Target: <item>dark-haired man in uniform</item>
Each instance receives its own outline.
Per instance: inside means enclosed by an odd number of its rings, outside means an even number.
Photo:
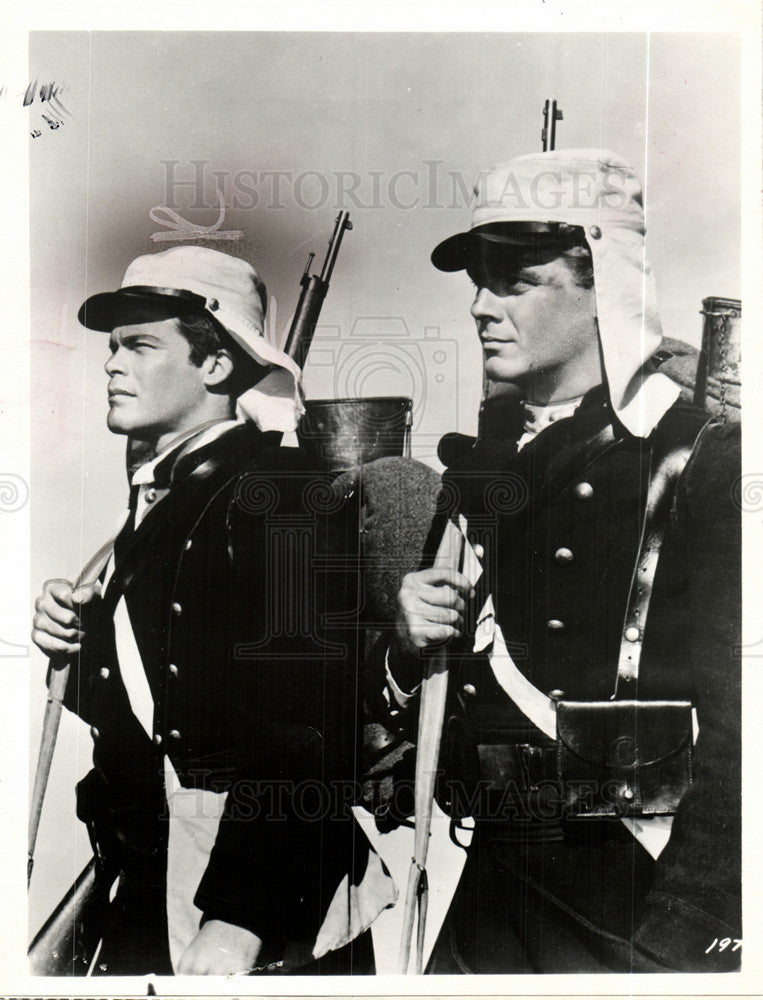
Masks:
[[[736,968],[740,957],[740,694],[738,652],[740,628],[740,524],[732,489],[739,476],[739,426],[720,424],[679,398],[679,387],[657,368],[662,334],[647,260],[640,183],[626,162],[605,150],[559,150],[520,157],[480,175],[470,230],[448,238],[432,252],[434,266],[445,272],[465,271],[474,283],[473,315],[490,383],[514,390],[504,407],[488,399],[477,440],[448,436],[441,446],[448,495],[467,525],[467,536],[482,559],[480,572],[425,568],[404,577],[397,630],[387,656],[387,688],[396,710],[414,716],[423,651],[450,641],[450,705],[443,737],[441,803],[457,817],[472,814],[477,824],[464,875],[429,966],[430,973],[720,971]]]
[[[138,258],[128,268],[120,290],[89,297],[78,314],[85,327],[108,333],[108,427],[127,436],[143,459],[131,476],[129,512],[102,575],[75,591],[69,580],[49,580],[36,604],[33,639],[49,657],[73,659],[65,703],[91,726],[94,768],[78,786],[78,810],[108,871],[120,874],[117,895],[108,909],[95,971],[110,974],[229,974],[261,968],[350,971],[361,968],[350,947],[339,953],[337,936],[317,936],[352,856],[352,821],[346,799],[324,807],[321,795],[352,778],[355,755],[355,668],[350,650],[356,636],[331,630],[330,618],[354,608],[355,588],[348,572],[326,570],[326,556],[352,556],[356,532],[345,495],[310,506],[309,489],[331,493],[331,483],[303,466],[296,450],[278,448],[282,432],[293,430],[301,409],[298,367],[264,338],[265,286],[249,263],[212,249],[181,247]]]

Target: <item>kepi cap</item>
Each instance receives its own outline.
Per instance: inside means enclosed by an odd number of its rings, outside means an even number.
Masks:
[[[264,334],[266,291],[264,282],[248,262],[216,250],[193,246],[182,246],[138,257],[129,265],[118,291],[95,294],[85,301],[78,312],[79,321],[89,329],[110,333],[116,327],[203,314],[211,316],[243,351],[257,363],[274,370],[238,399],[239,408],[264,430],[293,430],[303,409],[300,392],[301,372],[295,361],[268,341]]]
[[[651,361],[662,340],[654,280],[645,255],[645,223],[641,184],[632,167],[621,156],[604,149],[562,149],[521,156],[481,172],[475,185],[471,227],[440,242],[431,255],[432,263],[443,272],[464,269],[475,250],[487,253],[503,248],[507,254],[556,256],[569,246],[569,226],[581,227],[593,264],[598,329],[610,399],[620,421],[634,436],[647,436],[678,395],[679,387],[655,368]]]

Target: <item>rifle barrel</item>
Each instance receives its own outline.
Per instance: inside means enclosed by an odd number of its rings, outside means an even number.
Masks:
[[[334,231],[329,246],[321,274],[321,280],[327,289],[338,253],[344,231],[352,229],[352,224],[349,219],[349,211],[341,211],[336,220]]]
[[[551,118],[550,129],[550,150],[554,150],[556,142],[556,123],[558,119],[557,102],[554,98],[552,102],[550,120]]]
[[[303,367],[317,324],[321,308],[327,292],[344,231],[352,228],[348,211],[342,211],[338,215],[320,276],[309,274],[313,253],[311,255],[301,281],[302,289],[284,349],[286,353],[296,361],[299,366]]]

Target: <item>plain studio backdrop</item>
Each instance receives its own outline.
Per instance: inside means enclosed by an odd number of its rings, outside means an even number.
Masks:
[[[88,294],[119,287],[125,267],[136,256],[178,244],[150,239],[184,223],[211,227],[219,221],[218,188],[226,207],[221,229],[244,237],[205,244],[249,258],[269,286],[271,333],[282,342],[298,297],[298,283],[310,249],[321,263],[338,209],[349,209],[354,227],[345,237],[304,379],[308,397],[407,395],[414,397],[413,455],[436,466],[436,441],[446,430],[474,431],[482,388],[481,355],[469,311],[473,287],[465,276],[439,274],[428,261],[439,240],[469,224],[469,193],[479,169],[540,148],[543,101],[556,97],[565,117],[557,128],[557,147],[605,147],[629,159],[645,183],[649,258],[656,274],[664,333],[699,345],[702,297],[740,295],[740,75],[738,39],[732,35],[655,34],[45,33],[30,36],[29,80],[57,86],[61,108],[36,100],[29,108],[31,200],[32,434],[32,598],[47,577],[73,577],[113,530],[127,501],[123,440],[106,429],[106,336],[81,329],[76,312]],[[30,902],[30,931],[34,933],[91,854],[87,838],[74,813],[74,783],[90,766],[91,740],[84,725],[64,717],[38,842]],[[33,650],[31,687],[32,761],[36,760],[44,700],[44,657]]]

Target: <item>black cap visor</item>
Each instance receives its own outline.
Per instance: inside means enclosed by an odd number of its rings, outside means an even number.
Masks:
[[[79,309],[78,316],[79,322],[86,328],[103,332],[111,332],[116,327],[161,321],[165,319],[178,318],[205,313],[206,299],[202,296],[186,290],[145,286],[129,286],[116,291],[97,294],[88,298]]]
[[[495,223],[475,228],[467,232],[455,234],[442,242],[432,251],[431,260],[435,267],[444,272],[453,272],[468,268],[472,262],[493,255],[509,259],[530,259],[534,256],[547,260],[555,256],[570,244],[569,236],[561,234],[558,223]]]

